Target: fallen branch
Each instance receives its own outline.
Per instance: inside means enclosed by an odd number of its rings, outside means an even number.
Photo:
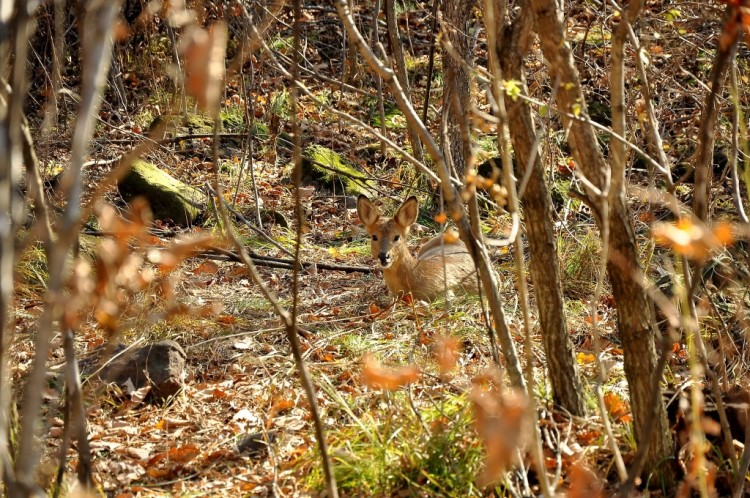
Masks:
[[[361,273],[372,273],[373,269],[370,267],[351,265],[340,265],[332,263],[301,261],[299,266],[303,269],[315,267],[320,270],[341,271],[348,273],[360,272]],[[294,260],[261,255],[250,251],[248,253],[250,257],[257,266],[261,266],[275,268],[290,269],[294,269]],[[243,262],[244,260],[237,253],[218,247],[213,247],[208,251],[200,252],[194,257],[201,257],[207,259],[224,261]],[[96,237],[115,236],[113,232],[100,231],[96,230],[86,230],[82,233]],[[153,248],[158,250],[163,248],[157,247]],[[174,236],[170,232],[168,236]]]
[[[312,262],[300,261],[300,268],[305,269],[315,267],[321,270],[342,271],[348,273],[358,272],[363,273],[373,273],[372,268],[360,266],[340,265],[330,263]],[[274,268],[290,269],[294,269],[294,260],[290,259],[278,258],[260,255],[249,252],[250,257],[256,266],[262,266]],[[228,250],[216,247],[209,251],[200,253],[195,257],[202,257],[208,259],[226,261],[243,262],[244,260],[237,254]]]

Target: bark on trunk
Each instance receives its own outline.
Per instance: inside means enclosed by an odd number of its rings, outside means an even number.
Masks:
[[[525,176],[527,168],[531,168],[529,181],[522,200],[524,217],[530,252],[529,266],[535,293],[549,376],[552,387],[554,403],[574,415],[585,415],[585,406],[572,343],[569,335],[563,307],[563,295],[560,277],[555,234],[552,221],[552,202],[538,150],[532,163],[527,163],[535,143],[535,131],[530,107],[519,99],[514,100],[506,95],[505,99],[516,162],[519,168],[519,176]],[[520,81],[525,81],[522,69],[523,56],[527,51],[533,25],[533,18],[530,11],[520,12],[513,23],[498,39],[498,52],[504,78]]]
[[[647,458],[646,469],[659,472],[667,479],[672,478],[667,466],[658,466],[672,454],[672,445],[664,405],[649,406],[651,388],[657,361],[647,296],[642,285],[642,274],[633,232],[628,215],[623,192],[610,198],[611,202],[608,219],[610,232],[608,270],[618,311],[618,328],[623,345],[626,375],[629,386],[636,438],[640,442],[647,425],[656,424]],[[569,45],[564,41],[563,27],[556,0],[530,0],[534,12],[543,52],[553,81],[559,78],[560,86],[557,90],[556,101],[560,111],[588,117],[578,75]],[[569,142],[579,169],[595,187],[601,190],[606,188],[607,166],[597,144],[591,125],[561,114],[564,125],[570,128]],[[590,188],[586,193],[592,201],[598,224],[602,227],[601,201]]]
[[[470,80],[466,65],[469,55],[469,45],[468,26],[474,2],[473,0],[450,0],[443,3],[443,12],[447,31],[446,35],[454,53],[464,60],[457,60],[445,49],[442,58],[446,82],[443,101],[443,118],[447,126],[447,137],[448,144],[443,143],[443,150],[449,153],[455,173],[458,178],[463,178],[465,171],[465,164],[466,152],[460,124],[464,120],[470,105]],[[458,104],[454,105],[454,99]]]
[[[395,10],[395,0],[384,0],[384,7],[388,41],[394,70],[407,98],[410,99],[411,95],[402,46],[400,40],[398,27]],[[423,160],[423,153],[422,146],[417,133],[410,126],[408,129],[409,139],[414,157],[421,161]]]

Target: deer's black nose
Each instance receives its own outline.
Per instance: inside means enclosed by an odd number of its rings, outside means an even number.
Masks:
[[[389,254],[385,253],[378,253],[378,258],[382,265],[385,265],[389,263],[391,259]]]

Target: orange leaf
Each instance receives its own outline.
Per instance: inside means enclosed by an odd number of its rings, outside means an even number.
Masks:
[[[295,407],[295,402],[290,399],[281,399],[274,403],[269,411],[268,419],[272,419],[276,416],[284,413],[290,410]]]
[[[459,236],[457,232],[454,230],[447,230],[444,235],[444,242],[447,244],[451,244],[455,243],[459,240]]]
[[[570,468],[569,473],[570,487],[568,496],[571,498],[603,498],[603,487],[601,481],[592,470],[587,467],[582,463],[576,462]]]
[[[626,402],[618,395],[610,392],[604,395],[604,399],[606,407],[610,415],[616,421],[626,423],[630,422],[632,418],[629,412],[629,408]]]
[[[149,476],[155,479],[161,479],[167,477],[171,475],[173,471],[169,468],[162,469],[158,469],[153,467],[149,467],[146,471]]]
[[[723,245],[729,245],[733,243],[734,239],[733,228],[731,224],[727,223],[718,223],[713,230],[714,235],[719,242]]]
[[[200,454],[200,450],[193,444],[187,444],[182,446],[171,448],[167,453],[167,458],[172,461],[180,463],[186,463],[195,458]]]
[[[733,240],[732,229],[724,225],[717,226],[714,232],[701,223],[694,223],[690,218],[683,218],[674,223],[659,223],[654,225],[652,232],[657,243],[671,248],[678,253],[692,259],[701,261],[707,259],[711,251]]]
[[[218,105],[223,88],[225,51],[227,42],[227,28],[224,22],[218,21],[210,30],[194,27],[185,34],[185,41],[183,46],[185,75],[185,91],[195,98],[200,108],[212,115]]]
[[[718,436],[721,432],[721,427],[719,423],[713,419],[707,417],[703,417],[701,421],[701,426],[703,431],[707,434],[713,436]]]
[[[235,266],[226,273],[226,277],[236,278],[245,277],[249,276],[249,270],[244,266]]]
[[[475,415],[475,423],[478,433],[483,440],[486,449],[485,468],[483,475],[480,480],[483,484],[488,484],[498,479],[510,464],[515,460],[518,448],[524,445],[526,435],[524,417],[528,403],[526,396],[520,392],[506,391],[502,395],[495,389],[488,389],[477,386],[473,389],[471,394]]]
[[[196,268],[192,270],[192,273],[196,275],[206,274],[210,274],[214,275],[218,272],[219,268],[217,264],[211,261],[205,261]]]
[[[576,356],[577,362],[580,364],[589,364],[594,363],[596,359],[594,355],[592,354],[587,354],[582,352],[578,352]]]
[[[417,367],[413,365],[409,365],[396,368],[387,368],[382,366],[372,355],[368,353],[362,359],[363,363],[361,379],[364,384],[372,388],[386,390],[395,390],[407,385],[411,384],[419,380],[421,373]]]
[[[456,367],[460,354],[460,343],[455,337],[439,337],[434,344],[434,354],[439,368],[442,375],[446,375],[452,372]]]
[[[589,430],[589,431],[577,434],[576,438],[579,443],[583,445],[588,445],[597,439],[601,438],[601,432],[594,430]]]

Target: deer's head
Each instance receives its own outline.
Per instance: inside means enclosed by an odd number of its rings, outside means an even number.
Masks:
[[[382,268],[387,269],[393,265],[394,261],[403,250],[409,251],[406,245],[410,226],[416,221],[418,214],[418,202],[416,197],[412,196],[405,200],[391,219],[381,216],[377,207],[364,195],[359,195],[357,202],[357,209],[359,217],[371,238],[371,248],[373,257],[379,261]]]

